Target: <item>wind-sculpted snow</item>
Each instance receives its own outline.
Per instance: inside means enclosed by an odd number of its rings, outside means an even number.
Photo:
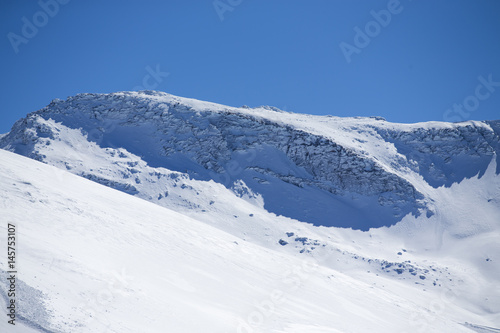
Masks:
[[[81,94],[63,101],[55,100],[45,108],[16,123],[11,132],[0,140],[0,147],[49,163],[58,163],[50,158],[47,146],[56,139],[65,142],[70,140],[60,133],[62,126],[72,129],[80,129],[87,137],[80,146],[92,141],[102,148],[120,148],[139,157],[150,167],[167,169],[187,174],[190,178],[205,181],[212,179],[230,188],[240,180],[254,193],[261,195],[266,209],[277,214],[320,225],[350,227],[362,229],[394,224],[409,213],[432,215],[433,211],[421,188],[420,177],[432,186],[449,185],[484,171],[494,153],[498,151],[498,134],[484,123],[418,125],[407,126],[387,123],[379,118],[344,118],[311,116],[288,113],[269,107],[253,108],[234,108],[182,98],[158,92],[124,93],[110,94]],[[133,184],[125,185],[118,179],[106,179],[102,172],[87,169],[78,171],[80,175],[129,193],[135,193],[137,187]],[[41,119],[62,123],[51,127]],[[157,198],[151,193],[142,193],[143,197]]]

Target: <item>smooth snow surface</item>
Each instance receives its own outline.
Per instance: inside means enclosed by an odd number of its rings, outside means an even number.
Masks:
[[[58,178],[60,170],[0,149],[0,198],[3,220],[2,233],[6,234],[6,223],[17,224],[19,278],[26,287],[19,313],[25,316],[24,325],[52,332],[402,332],[417,332],[421,328],[428,332],[472,332],[471,328],[463,325],[466,321],[489,327],[499,327],[498,252],[498,223],[475,237],[469,236],[465,241],[453,239],[446,246],[447,256],[438,251],[420,251],[421,244],[405,249],[403,256],[420,269],[434,267],[425,280],[415,278],[397,279],[398,274],[385,274],[378,264],[370,267],[365,258],[397,260],[396,248],[405,244],[394,236],[401,230],[377,230],[372,233],[310,227],[303,234],[315,233],[325,245],[318,253],[301,253],[280,250],[288,247],[261,246],[173,211],[70,174]],[[469,263],[476,257],[489,257],[490,261]],[[467,247],[481,252],[463,254]],[[280,233],[270,223],[270,232]],[[433,286],[430,280],[436,280],[442,286]],[[31,332],[21,326],[18,332]],[[6,269],[3,258],[0,267]]]

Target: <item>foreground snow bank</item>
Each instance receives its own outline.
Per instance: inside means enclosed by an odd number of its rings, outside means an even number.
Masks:
[[[427,313],[436,316],[426,322],[425,332],[472,332],[462,324],[466,321],[492,326],[482,313],[474,313],[457,306],[450,297],[445,298],[438,293],[380,276],[375,284],[369,282],[362,270],[345,273],[319,265],[320,260],[283,253],[259,246],[173,211],[70,174],[60,178],[53,167],[4,151],[0,150],[0,204],[3,222],[0,232],[5,235],[7,222],[16,224],[19,242],[18,247],[19,279],[25,286],[24,300],[19,307],[19,321],[41,332],[346,332],[414,332],[424,325],[415,321],[415,313]],[[5,256],[0,256],[0,268],[7,271]],[[2,278],[0,291],[5,296],[5,282]],[[443,306],[435,309],[433,300]],[[38,311],[31,311],[33,303]]]

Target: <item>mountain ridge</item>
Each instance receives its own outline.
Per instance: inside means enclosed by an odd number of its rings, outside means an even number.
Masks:
[[[192,178],[204,181],[212,179],[230,188],[234,182],[241,180],[254,192],[262,195],[267,209],[272,212],[319,225],[351,227],[366,230],[370,227],[395,224],[408,214],[421,214],[432,215],[431,200],[423,194],[425,186],[447,186],[485,171],[493,155],[500,156],[500,142],[497,123],[471,121],[459,124],[433,122],[409,125],[405,124],[392,124],[378,118],[343,118],[327,116],[313,116],[283,112],[271,107],[249,108],[236,108],[179,97],[160,92],[147,91],[106,94],[79,94],[64,101],[56,99],[46,107],[15,123],[12,131],[0,139],[0,147],[43,161],[45,148],[41,143],[35,148],[37,140],[53,140],[59,133],[55,127],[38,124],[36,118],[51,119],[69,128],[80,129],[89,142],[94,142],[102,148],[122,148],[138,156],[152,167],[162,167],[187,174]],[[102,179],[102,175],[85,170],[87,178]],[[367,211],[376,211],[367,225]],[[309,193],[310,200],[301,194],[304,189]],[[331,205],[318,206],[318,202],[330,202]]]

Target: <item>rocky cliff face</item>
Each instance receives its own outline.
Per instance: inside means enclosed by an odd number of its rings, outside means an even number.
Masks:
[[[0,147],[64,168],[109,186],[156,201],[159,194],[140,184],[149,181],[136,176],[148,168],[148,175],[158,168],[164,173],[177,172],[196,182],[213,180],[230,189],[251,193],[247,197],[262,195],[266,210],[314,224],[351,227],[363,229],[393,224],[407,214],[432,214],[432,205],[425,193],[425,186],[446,186],[485,171],[492,158],[499,155],[499,122],[429,123],[410,125],[392,124],[377,118],[345,118],[313,116],[289,113],[268,107],[254,108],[234,108],[182,98],[159,92],[124,93],[110,94],[82,94],[63,100],[56,100],[43,109],[30,114],[16,123],[10,133],[0,139]],[[54,156],[53,144],[66,145],[78,158]],[[122,164],[106,157],[105,153],[136,157]],[[96,168],[95,156],[103,154],[100,163]]]
[[[499,158],[500,144],[498,126],[498,121],[488,121],[479,126],[475,123],[469,123],[457,124],[451,127],[442,127],[418,128],[410,130],[379,130],[382,136],[388,141],[393,143],[399,152],[405,156],[408,161],[415,162],[410,164],[414,171],[422,175],[428,184],[434,187],[449,186],[455,182],[459,182],[465,178],[469,178],[475,175],[484,173],[492,158]]]

